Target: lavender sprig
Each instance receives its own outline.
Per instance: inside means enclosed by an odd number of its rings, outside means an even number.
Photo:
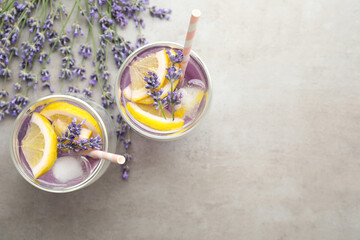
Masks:
[[[173,85],[174,85],[174,82],[179,80],[181,76],[182,70],[181,68],[177,69],[174,65],[181,63],[183,59],[182,51],[178,50],[176,54],[174,55],[173,56],[169,50],[166,51],[172,63],[172,67],[166,68],[167,72],[166,78],[170,81],[171,85],[171,91],[169,92],[167,97],[163,99],[163,104],[172,106],[171,107],[172,117],[173,121],[175,117],[175,105],[180,104],[181,102],[182,95],[180,94],[175,93]]]
[[[118,127],[116,131],[117,135],[117,139],[121,142],[123,142],[123,144],[125,151],[124,158],[125,156],[125,162],[122,166],[122,179],[127,180],[129,176],[130,166],[129,168],[129,163],[132,159],[132,157],[130,153],[129,152],[129,148],[131,144],[130,135],[131,128],[130,127],[123,119],[120,114],[118,114],[116,120],[117,124],[118,122]]]
[[[177,63],[181,63],[183,60],[183,56],[184,58],[182,51],[183,50],[178,50],[177,49],[176,54],[173,55],[170,50],[166,50],[166,52],[170,59],[173,64],[173,66]]]
[[[149,76],[144,76],[144,78],[143,78],[146,83],[145,84],[145,88],[150,90],[146,93],[154,99],[154,103],[155,109],[158,109],[160,106],[161,111],[163,115],[164,119],[166,119],[166,117],[161,104],[161,96],[163,92],[163,91],[162,87],[159,91],[157,89],[160,85],[157,74],[152,72],[148,72],[147,75]]]
[[[91,137],[90,139],[79,139],[80,134],[82,129],[82,125],[86,122],[85,118],[82,122],[78,123],[76,118],[75,117],[71,123],[70,123],[65,131],[66,132],[62,132],[62,137],[59,136],[57,139],[58,143],[57,146],[59,151],[75,152],[79,152],[85,150],[95,149],[99,150],[102,149],[102,139],[99,134],[96,138]]]

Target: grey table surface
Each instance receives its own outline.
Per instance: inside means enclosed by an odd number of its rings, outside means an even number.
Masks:
[[[43,192],[28,184],[16,171],[9,154],[9,136],[13,120],[8,119],[1,123],[0,180],[0,239],[269,239],[360,239],[359,141],[360,99],[360,36],[360,1],[320,0],[287,1],[283,0],[244,0],[240,1],[190,0],[176,1],[152,0],[151,4],[174,9],[170,21],[161,21],[145,16],[147,27],[143,32],[150,42],[165,40],[183,43],[191,10],[198,7],[202,12],[193,49],[203,58],[211,73],[214,89],[211,107],[203,122],[191,135],[172,142],[155,142],[133,133],[131,175],[129,181],[122,181],[119,167],[112,165],[103,177],[91,186],[76,192],[62,195]],[[114,76],[117,71],[114,67],[111,71]]]

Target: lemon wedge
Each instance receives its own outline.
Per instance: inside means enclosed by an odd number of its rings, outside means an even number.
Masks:
[[[183,96],[180,104],[175,106],[175,111],[174,116],[179,118],[183,118],[186,115],[192,118],[195,118],[196,112],[199,107],[204,95],[204,91],[202,89],[194,87],[187,87],[179,89],[179,93]]]
[[[92,131],[92,136],[95,137],[99,134],[102,136],[101,130],[96,120],[86,111],[76,106],[66,102],[53,102],[46,106],[40,113],[41,114],[53,122],[57,121],[59,124],[59,119],[67,127],[75,117],[78,123],[86,119],[85,123],[81,126]],[[59,126],[59,129],[64,129],[64,128]]]
[[[184,120],[179,118],[175,118],[173,122],[171,114],[168,111],[164,110],[167,119],[164,119],[160,110],[156,110],[152,105],[139,104],[128,102],[126,106],[129,112],[136,120],[145,125],[153,129],[161,131],[167,131],[179,129],[184,126]]]
[[[24,137],[21,143],[21,147],[26,160],[28,163],[31,169],[35,179],[39,177],[49,171],[53,165],[57,157],[57,136],[49,121],[44,117],[38,113],[34,112],[31,118],[30,124]]]
[[[134,62],[129,68],[131,83],[128,87],[125,88],[123,92],[125,97],[130,100],[136,102],[140,100],[148,97],[148,89],[145,88],[145,82],[143,78],[146,76],[147,72],[155,72],[159,79],[160,85],[158,89],[162,88],[166,80],[165,76],[167,72],[166,68],[169,68],[170,60],[167,54],[165,49],[152,54],[144,58]]]

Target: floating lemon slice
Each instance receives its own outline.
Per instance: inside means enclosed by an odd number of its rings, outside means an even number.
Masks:
[[[123,92],[125,97],[130,100],[136,102],[140,100],[148,97],[148,89],[145,88],[145,84],[144,77],[149,71],[156,73],[159,79],[160,85],[158,89],[162,88],[166,79],[165,76],[167,72],[166,68],[169,68],[170,60],[167,54],[165,49],[152,54],[144,58],[134,62],[129,68],[131,83],[127,88],[125,88]]]
[[[164,118],[160,110],[156,110],[152,105],[136,104],[137,103],[128,102],[126,106],[131,115],[138,121],[143,124],[156,130],[163,131],[167,131],[179,129],[184,126],[184,120],[179,118],[175,118],[173,122],[171,114],[168,111],[164,110],[167,119]]]
[[[57,136],[62,136],[62,133],[65,133],[68,128],[68,124],[67,124],[58,118],[52,124],[53,127]],[[92,133],[92,131],[88,129],[84,128],[82,128],[80,132],[79,139],[88,139],[91,137]]]
[[[57,157],[57,136],[49,121],[44,117],[38,113],[34,112],[31,118],[30,124],[27,130],[26,134],[21,143],[21,148],[26,160],[30,167],[35,178],[37,178],[49,171],[53,165]]]
[[[76,106],[66,102],[53,102],[45,107],[40,113],[41,114],[50,120],[55,124],[59,120],[67,126],[71,123],[74,118],[76,118],[78,123],[79,123],[86,119],[85,123],[81,126],[92,131],[92,136],[95,137],[99,134],[102,136],[101,130],[96,120],[86,111]],[[61,129],[60,125],[58,129]]]
[[[166,83],[164,87],[163,88],[163,92],[160,97],[162,99],[168,95],[168,91],[169,93],[171,90],[171,85],[170,81],[166,79]],[[154,102],[153,98],[149,96],[148,97],[137,101],[137,103],[148,104],[153,104]],[[173,84],[173,89],[175,89],[179,82],[179,80],[176,80]]]

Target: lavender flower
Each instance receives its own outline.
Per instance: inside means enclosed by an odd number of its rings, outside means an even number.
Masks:
[[[112,46],[112,50],[114,58],[115,61],[118,68],[120,68],[120,67],[123,62],[130,54],[134,49],[134,47],[129,44],[131,43],[127,42],[125,43],[119,44],[115,44]]]
[[[146,37],[141,37],[137,39],[136,47],[138,48],[148,43],[146,39],[144,38]]]
[[[40,23],[38,19],[34,17],[29,17],[31,18],[28,18],[26,22],[28,27],[29,27],[29,31],[30,33],[37,32],[40,28]]]
[[[4,22],[5,23],[10,24],[14,24],[15,20],[14,15],[9,12],[10,11],[5,11],[2,15],[1,13],[1,17]]]
[[[80,27],[79,23],[75,22],[77,23],[73,23],[72,27],[68,30],[68,33],[71,33],[71,31],[74,37],[78,37],[80,33],[82,37],[84,35],[84,31],[83,33],[81,26]]]
[[[42,29],[44,30],[42,31],[51,31],[52,27],[53,29],[54,23],[52,20],[53,19],[48,17],[44,22],[43,25]]]
[[[36,46],[35,45],[28,42],[25,42],[21,44],[21,46],[20,50],[22,51],[22,55],[21,56],[22,60],[21,67],[24,68],[25,68],[26,65],[31,65],[35,56],[38,52],[38,50]]]
[[[128,149],[131,143],[131,140],[130,139],[126,139],[123,141],[125,150],[129,150]]]
[[[110,92],[105,92],[102,96],[101,98],[103,107],[106,109],[111,108],[109,109],[113,109],[115,101],[115,99]]]
[[[129,169],[128,169],[124,167],[123,168],[122,172],[123,170],[122,177],[124,180],[127,180],[129,176],[128,173]]]
[[[70,81],[71,81],[73,77],[72,74],[71,70],[66,68],[62,68],[64,69],[61,69],[59,78],[62,79],[66,80],[64,79],[66,79]]]
[[[40,53],[40,49],[43,48],[45,41],[45,37],[44,33],[40,32],[42,31],[37,31],[34,38],[34,45],[38,53],[39,51]]]
[[[3,88],[0,92],[0,98],[4,98],[8,96],[10,94],[4,89]]]
[[[172,10],[170,9],[167,10],[163,9],[156,9],[156,6],[153,6],[150,11],[150,14],[151,16],[156,18],[169,20],[170,16],[168,15],[171,14]]]
[[[178,52],[174,55],[172,55],[172,53],[168,50],[166,50],[166,52],[168,55],[173,64],[177,63],[181,63],[183,61],[183,57],[182,50],[178,50],[175,52]]]
[[[80,93],[80,89],[74,86],[68,86],[68,88],[69,89],[65,90],[65,94],[66,92],[71,93]]]
[[[71,40],[68,36],[64,34],[64,35],[60,37],[60,45],[63,46],[67,46],[71,41]]]
[[[173,86],[173,82],[180,79],[181,72],[182,72],[180,67],[178,70],[174,67],[170,67],[165,69],[167,70],[167,75],[165,76],[171,83],[171,90],[168,94],[162,101],[163,104],[167,106],[170,105],[171,107],[172,117],[174,121],[174,106],[181,103],[181,101],[182,95],[174,91]],[[181,60],[179,58],[180,54],[178,51],[178,54],[172,59],[177,62]]]
[[[168,67],[170,68],[166,68],[167,72],[167,75],[165,77],[170,81],[175,81],[179,79],[180,79],[181,73],[181,68],[179,68],[178,72],[177,69],[175,67]]]
[[[92,52],[92,50],[90,46],[86,44],[87,45],[81,44],[80,47],[79,54],[80,54],[86,59],[90,57]]]
[[[12,31],[13,32],[11,38],[10,37],[11,44],[15,44],[17,42],[19,35],[20,30],[18,26],[16,25],[14,25],[14,27]]]
[[[150,96],[154,99],[154,103],[155,109],[158,109],[159,107],[162,109],[160,101],[161,101],[160,95],[161,96],[163,92],[163,91],[162,87],[158,92],[157,88],[160,86],[160,82],[158,81],[158,77],[156,73],[148,72],[147,75],[149,76],[144,76],[145,86],[146,89],[149,89],[148,94]],[[165,114],[164,117],[165,119]]]
[[[9,102],[1,101],[0,104],[0,122],[5,116],[6,115],[10,115],[14,117],[17,117],[18,115],[22,110],[29,102],[29,100],[28,98],[23,96],[23,95],[18,94],[14,96],[13,96]]]
[[[16,56],[19,56],[19,52],[17,47],[13,46],[10,48],[10,52],[9,50],[10,54],[11,54],[11,53]]]
[[[47,89],[45,88],[49,89],[50,93],[54,93],[54,90],[51,85],[50,82],[47,81],[43,83],[42,86],[42,90]]]
[[[54,48],[54,50],[58,50],[57,49],[60,45],[59,36],[54,32],[53,31],[50,35],[49,37],[48,35],[48,40],[50,48]]]
[[[41,81],[43,82],[47,82],[50,78],[50,75],[48,70],[42,69],[40,73],[41,77]]]
[[[20,83],[18,82],[16,82],[13,86],[15,91],[18,92],[22,89],[22,87]]]
[[[99,5],[101,6],[105,4],[106,2],[106,0],[98,0]]]
[[[114,1],[112,7],[112,9],[111,14],[113,18],[114,18],[116,22],[120,24],[120,26],[125,27],[128,23],[128,22],[124,13],[123,12],[123,7],[117,4],[116,1]]]
[[[65,56],[71,54],[71,46],[63,46],[65,47],[60,47],[59,51],[60,51],[63,56]]]
[[[19,78],[23,80],[22,81],[26,82],[27,86],[29,86],[33,84],[34,82],[36,85],[35,75],[32,74],[23,70],[21,70],[19,74]]]
[[[58,144],[57,144],[59,152],[60,151],[75,152],[79,152],[83,150],[96,149],[100,150],[101,148],[102,150],[102,140],[99,134],[96,138],[91,137],[90,139],[79,139],[80,134],[82,129],[82,125],[84,124],[86,120],[85,119],[81,122],[77,124],[77,120],[75,117],[72,122],[68,126],[64,133],[62,133],[62,137],[57,137]]]
[[[89,84],[92,86],[95,86],[96,85],[98,81],[98,77],[96,73],[94,73],[91,75],[90,76]]]
[[[0,70],[0,75],[1,77],[10,78],[12,75],[12,71],[7,67],[4,68]]]
[[[90,22],[92,18],[94,19],[98,19],[99,17],[99,13],[98,13],[99,11],[97,7],[95,6],[90,6],[90,14],[89,12],[90,18],[89,17]]]
[[[111,27],[112,24],[113,26],[114,21],[107,16],[104,16],[100,18],[99,22],[101,26],[101,29],[105,31],[106,30]]]
[[[6,47],[5,49],[0,48],[0,66],[1,68],[5,68],[8,65],[9,59],[7,52],[7,51]]]
[[[86,78],[86,71],[84,67],[84,66],[80,67],[74,67],[74,69],[72,73],[73,73],[73,75],[77,76],[81,76],[81,80],[85,80]]]
[[[106,83],[110,78],[110,72],[105,70],[103,71],[102,71],[101,75],[102,81],[103,79]]]
[[[73,54],[70,54],[66,55],[66,56],[62,58],[62,67],[64,68],[71,69],[73,68],[75,64],[75,60],[73,56],[71,55]]]
[[[162,104],[165,106],[167,106],[171,105],[172,107],[172,108],[176,105],[180,104],[181,103],[181,99],[183,96],[181,92],[180,94],[176,91],[171,92],[169,91],[167,96],[162,100]]]
[[[41,64],[43,64],[46,59],[47,59],[47,63],[51,62],[50,61],[50,58],[48,58],[48,54],[44,52],[40,52],[38,62]]]
[[[85,88],[87,89],[84,89],[82,93],[83,95],[88,97],[92,97],[92,92],[90,88]]]
[[[104,43],[106,47],[106,44],[105,39],[106,39],[111,42],[113,41],[115,35],[115,31],[110,28],[109,28],[104,31],[104,35],[101,36],[104,36],[104,40],[101,43],[101,45],[104,45]]]

